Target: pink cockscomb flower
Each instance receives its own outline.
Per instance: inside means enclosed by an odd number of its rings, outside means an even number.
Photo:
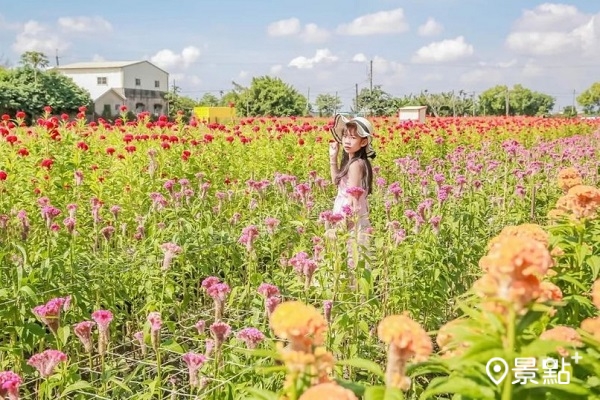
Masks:
[[[252,349],[256,348],[257,345],[264,340],[265,336],[261,331],[256,328],[249,327],[243,329],[237,333],[236,337],[241,340],[245,342],[247,348]]]
[[[225,301],[227,295],[231,290],[229,286],[225,283],[216,283],[207,288],[207,293],[213,298],[215,307],[215,320],[218,321],[222,318]]]
[[[215,345],[218,350],[226,338],[230,335],[231,331],[231,326],[226,323],[221,321],[217,321],[210,326],[210,330],[215,340]]]
[[[163,263],[161,269],[164,271],[168,270],[171,264],[171,262],[175,256],[181,253],[182,249],[181,247],[174,243],[164,243],[161,247],[164,253]]]
[[[317,263],[315,260],[308,257],[307,253],[303,252],[298,252],[294,257],[290,258],[289,263],[294,269],[298,274],[302,275],[305,279],[305,289],[308,289],[312,281],[312,278],[317,267]]]
[[[350,187],[346,189],[346,194],[347,194],[353,197],[357,200],[359,200],[361,196],[365,193],[365,190],[363,188],[359,187]]]
[[[67,356],[63,352],[56,350],[45,350],[44,352],[33,355],[28,361],[27,364],[36,368],[42,377],[42,378],[46,378],[54,374],[56,366],[60,363],[67,361]]]
[[[198,334],[202,335],[204,332],[206,324],[204,320],[198,320],[194,326],[198,332]]]
[[[96,322],[90,321],[84,321],[79,323],[74,326],[74,333],[79,339],[83,345],[86,352],[91,353],[93,349],[92,340],[92,336],[91,331]]]
[[[46,304],[35,307],[32,311],[42,322],[48,326],[55,335],[60,325],[60,319],[61,311],[67,311],[69,307],[70,303],[70,296],[63,298],[56,298],[49,300]]]
[[[280,291],[278,287],[274,285],[267,283],[263,283],[258,287],[257,292],[266,298],[268,298],[279,295]]]
[[[202,281],[201,285],[204,289],[208,290],[211,286],[215,284],[220,283],[220,279],[219,278],[214,276],[211,276],[206,278]]]
[[[139,331],[135,333],[134,333],[133,337],[137,342],[139,344],[142,355],[142,356],[146,356],[147,352],[147,349],[145,340],[145,336],[143,331]]]
[[[258,237],[259,233],[258,228],[254,225],[250,225],[242,229],[242,234],[237,242],[246,246],[246,250],[249,252],[253,249],[253,244]]]
[[[158,349],[160,332],[162,325],[162,320],[160,312],[150,312],[147,317],[147,320],[150,324],[151,343],[155,351],[159,350]]]
[[[107,310],[98,310],[92,313],[92,318],[96,323],[98,327],[99,332],[98,345],[98,352],[100,355],[104,355],[106,351],[109,339],[109,325],[113,319],[113,315],[111,311]]]
[[[280,221],[276,218],[271,217],[267,217],[264,221],[267,229],[267,232],[272,235],[273,233],[274,235],[275,230],[280,223]]]
[[[207,359],[205,355],[191,352],[183,354],[182,359],[186,364],[188,368],[189,379],[189,383],[191,387],[198,387],[199,385],[198,372],[203,366]]]
[[[0,398],[10,400],[19,400],[19,387],[22,382],[22,378],[14,372],[10,371],[0,371]]]
[[[333,305],[333,302],[330,300],[326,300],[323,302],[323,306],[324,316],[326,320],[330,325],[331,322],[331,313]]]

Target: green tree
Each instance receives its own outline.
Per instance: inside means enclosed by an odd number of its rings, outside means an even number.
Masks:
[[[577,115],[577,111],[575,107],[570,105],[569,106],[565,106],[563,109],[563,115],[567,117],[574,117]]]
[[[73,80],[55,71],[40,71],[36,73],[34,69],[26,67],[21,67],[0,74],[0,111],[13,114],[21,109],[31,117],[41,115],[45,106],[51,106],[54,113],[60,113],[75,114],[81,106],[90,106],[92,101],[89,93],[75,84]],[[38,78],[36,83],[34,79],[35,74]]]
[[[315,100],[315,104],[320,117],[325,116],[330,116],[334,115],[337,111],[341,109],[342,103],[341,99],[337,95],[325,94],[319,94]]]
[[[26,68],[31,68],[34,72],[34,82],[37,83],[37,74],[40,69],[46,69],[49,65],[49,61],[47,57],[44,53],[35,51],[27,51],[21,55],[20,59],[20,63]]]
[[[511,89],[507,86],[499,85],[484,91],[479,98],[480,104],[486,114],[495,115],[526,115],[530,116],[537,115],[544,115],[550,113],[555,103],[555,99],[546,94],[535,92],[518,84]]]
[[[578,103],[583,107],[583,111],[588,114],[593,113],[600,112],[600,82],[595,82],[587,89],[580,94],[576,99]]]
[[[244,88],[238,85],[233,82],[239,95],[235,105],[238,114],[250,116],[272,116],[276,117],[285,116],[295,116],[304,115],[307,111],[307,99],[293,87],[285,83],[280,78],[265,76],[253,78],[250,87]]]
[[[218,98],[214,95],[210,93],[205,93],[202,97],[198,102],[198,106],[213,107],[219,106],[220,102],[219,98]]]
[[[376,116],[384,116],[395,115],[400,107],[406,105],[407,101],[406,99],[396,98],[383,90],[380,85],[375,85],[372,90],[368,88],[361,89],[357,98],[353,102],[353,111],[356,113],[363,113]]]
[[[168,104],[168,114],[169,118],[173,119],[177,117],[179,111],[183,112],[183,117],[184,121],[188,121],[191,116],[193,112],[194,107],[198,106],[198,103],[193,99],[189,97],[180,95],[180,88],[177,86],[172,86],[174,87],[165,94],[165,99]]]

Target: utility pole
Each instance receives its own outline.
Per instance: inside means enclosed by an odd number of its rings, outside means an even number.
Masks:
[[[576,91],[574,88],[573,92],[572,103],[572,112],[574,112],[576,116],[575,102]]]
[[[472,114],[474,118],[475,115],[475,104],[474,100],[475,92],[473,91],[471,95],[472,103]]]
[[[306,113],[307,116],[309,114],[310,106],[309,108],[310,100],[310,87],[308,87],[307,96]]]
[[[55,54],[56,65],[57,67],[59,66],[59,62],[58,49],[56,49],[56,54],[55,52],[56,56]]]

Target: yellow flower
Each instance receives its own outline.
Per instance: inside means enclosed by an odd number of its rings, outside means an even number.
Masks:
[[[566,192],[572,187],[578,185],[582,184],[582,179],[581,175],[578,170],[572,167],[571,167],[560,170],[558,174],[558,185],[562,190]]]
[[[338,385],[338,384],[330,382],[331,383],[324,383],[313,386],[307,390],[300,396],[299,400],[358,400],[358,399],[353,392]]]
[[[321,313],[315,308],[298,301],[288,301],[278,305],[273,312],[270,319],[270,324],[274,334],[280,338],[289,340],[293,349],[308,352],[310,352],[312,346],[318,346],[323,344],[324,340],[324,334],[327,329],[327,322]]]

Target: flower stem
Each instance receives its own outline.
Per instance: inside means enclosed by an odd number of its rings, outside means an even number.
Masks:
[[[515,349],[516,331],[515,321],[516,315],[514,308],[514,306],[510,305],[508,314],[507,329],[507,347],[505,350],[505,354],[509,355],[509,361],[513,359]],[[507,373],[507,376],[504,383],[501,400],[512,400],[512,373]]]

